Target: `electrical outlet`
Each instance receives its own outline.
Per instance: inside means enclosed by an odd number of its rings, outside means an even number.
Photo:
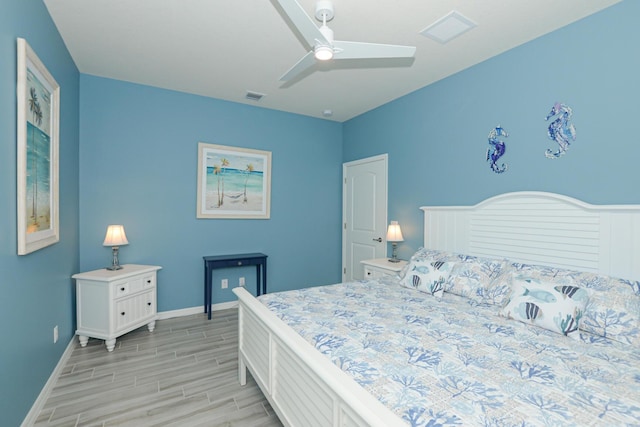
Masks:
[[[57,343],[59,337],[58,330],[58,325],[56,325],[53,330],[53,340],[54,344]]]
[[[228,279],[222,279],[221,284],[221,288],[223,289],[227,289],[228,287]]]
[[[239,280],[239,286],[244,287],[245,285],[245,277],[240,277]]]

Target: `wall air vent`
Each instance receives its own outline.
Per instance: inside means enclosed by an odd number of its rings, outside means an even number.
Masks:
[[[261,99],[266,95],[261,93],[251,91],[247,91],[246,95],[246,99],[251,100],[257,102],[261,100]]]

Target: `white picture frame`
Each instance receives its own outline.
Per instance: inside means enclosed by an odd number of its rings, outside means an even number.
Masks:
[[[17,229],[18,255],[28,254],[58,242],[60,238],[59,227],[59,125],[60,87],[25,39],[17,38]]]
[[[200,142],[198,146],[197,218],[203,219],[227,218],[236,219],[270,219],[271,157],[271,152],[259,150],[212,144]]]

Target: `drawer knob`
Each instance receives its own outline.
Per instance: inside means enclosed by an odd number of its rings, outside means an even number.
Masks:
[[[148,302],[147,305],[150,306],[151,306],[151,302]]]
[[[120,290],[123,291],[125,290],[125,287],[121,287]]]
[[[239,261],[238,264],[240,267],[242,265],[242,261]]]
[[[147,283],[150,284],[151,282],[150,278],[149,280],[148,278]]]
[[[121,312],[121,315],[124,316],[125,314],[125,312]]]

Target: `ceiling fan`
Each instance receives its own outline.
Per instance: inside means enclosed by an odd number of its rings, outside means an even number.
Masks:
[[[414,56],[416,48],[412,46],[390,45],[334,40],[332,30],[325,24],[334,17],[333,3],[329,0],[319,0],[316,4],[315,18],[323,23],[319,29],[313,21],[296,0],[274,0],[280,6],[309,46],[314,47],[279,79],[283,82],[290,81],[316,64],[316,61],[367,59],[410,58]]]

